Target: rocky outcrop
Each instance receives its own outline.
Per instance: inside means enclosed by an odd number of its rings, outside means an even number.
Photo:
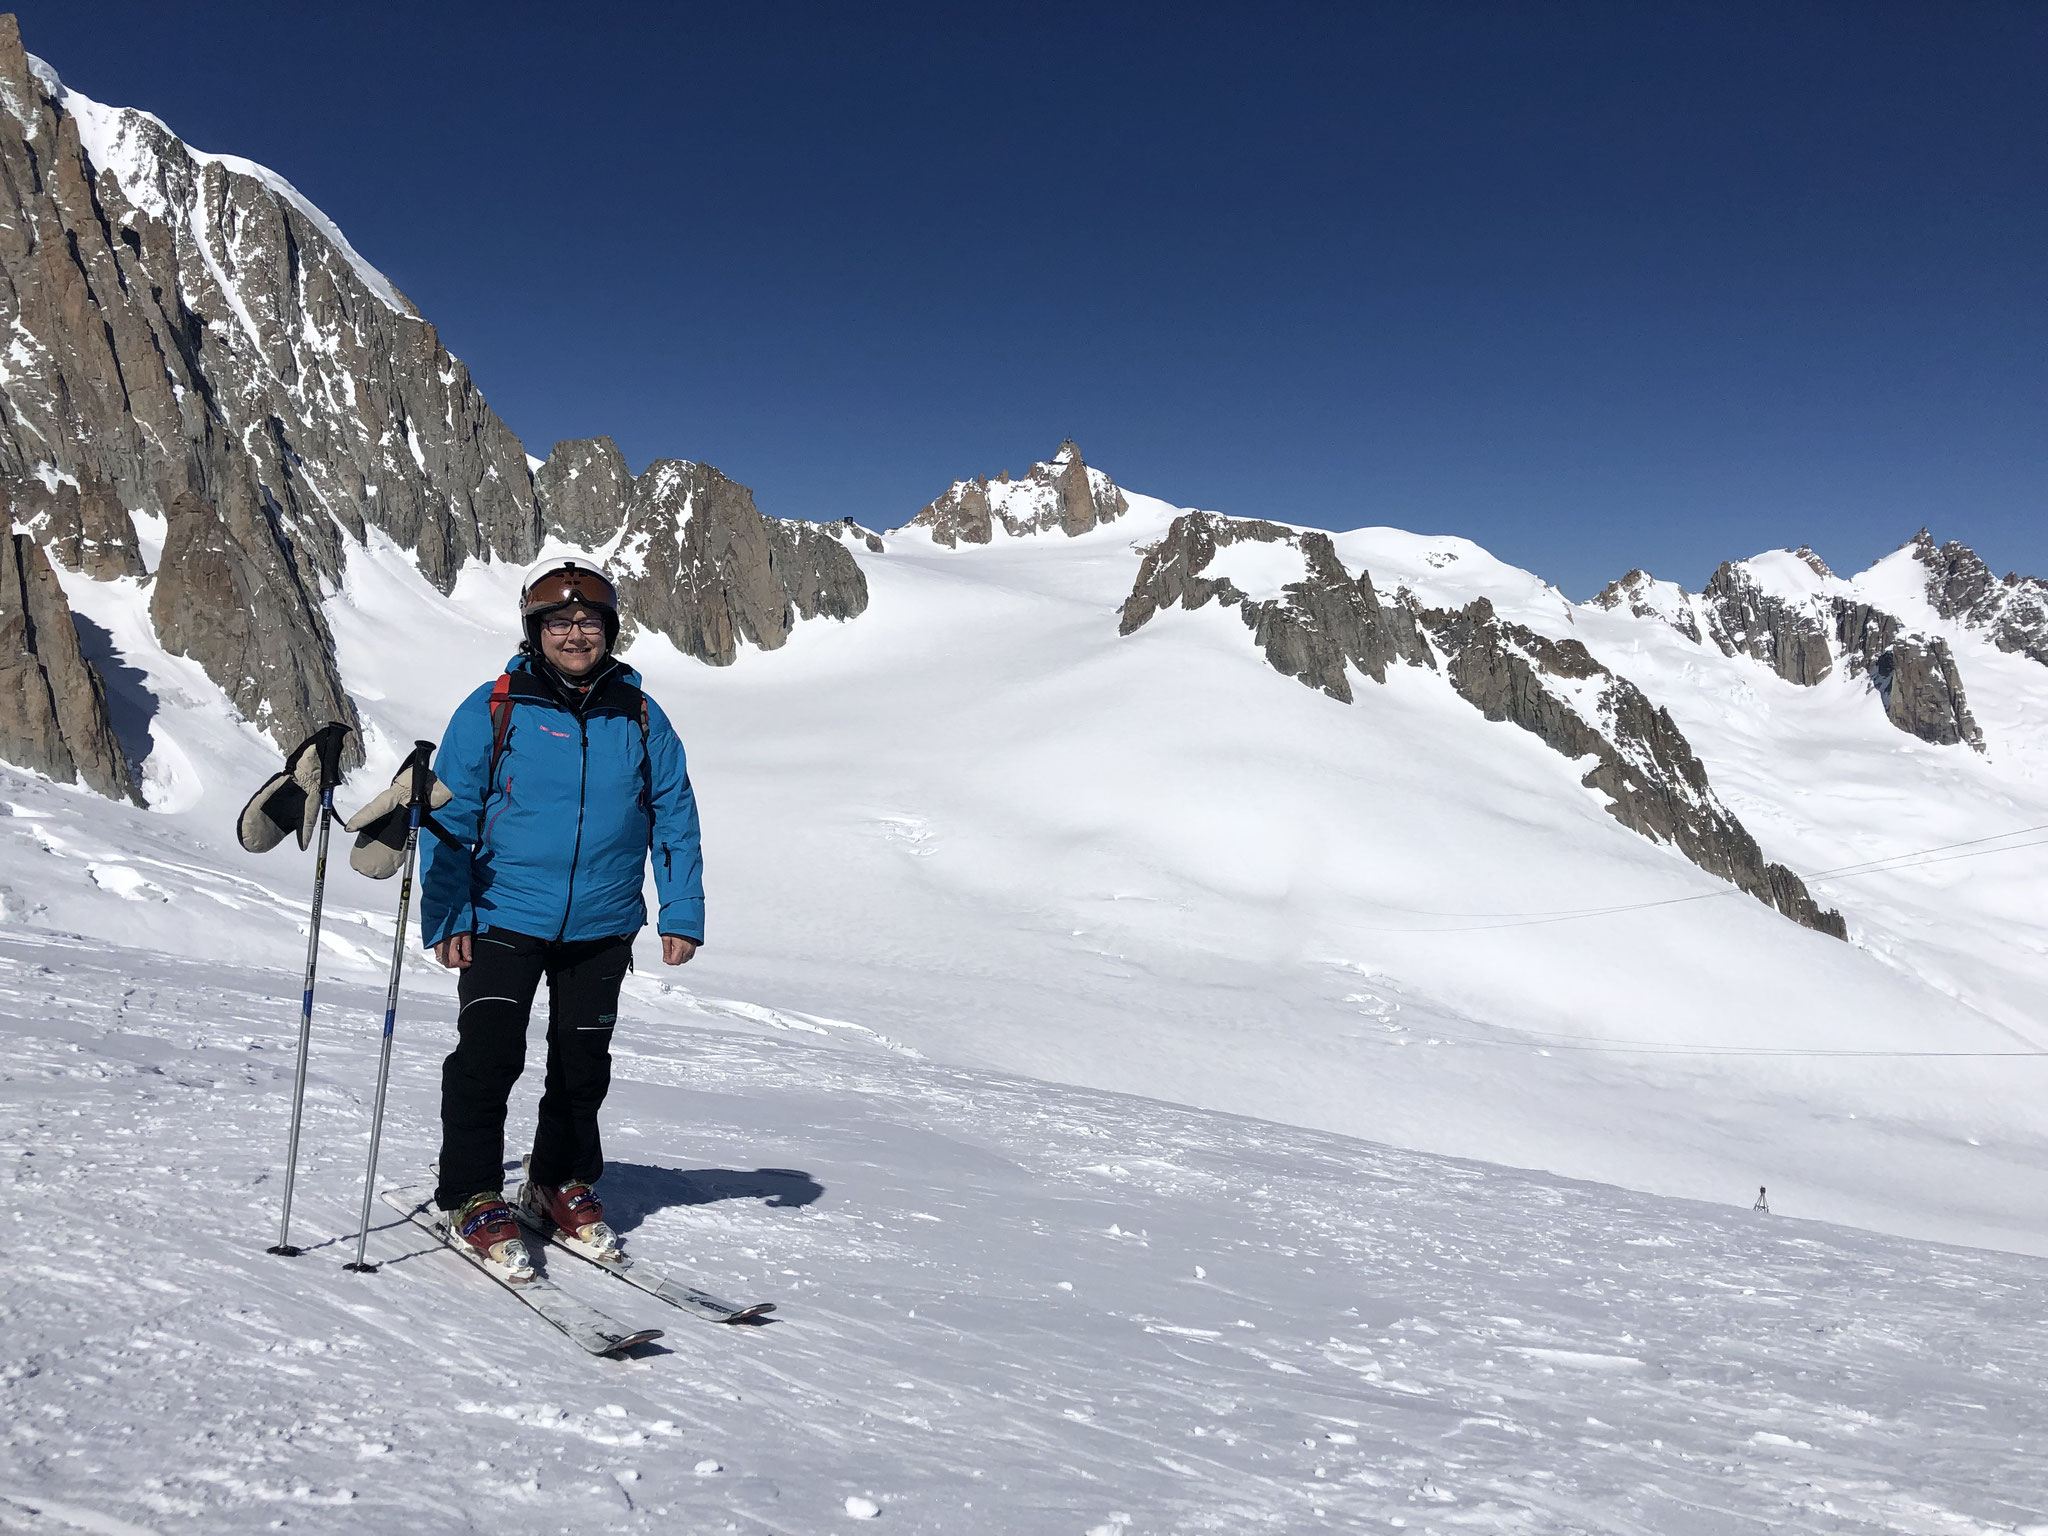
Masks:
[[[1901,619],[1840,592],[1816,592],[1789,599],[1765,592],[1752,575],[1737,564],[1723,564],[1701,594],[1708,613],[1708,630],[1726,655],[1746,655],[1769,665],[1783,679],[1802,686],[1815,686],[1842,665],[1850,677],[1866,677],[1893,725],[1930,743],[1985,749],[1982,734],[1968,708],[1960,673],[1949,644],[1939,637],[1907,632]],[[1792,552],[1824,578],[1832,575],[1810,548]]]
[[[318,600],[338,584],[347,545],[375,526],[413,553],[423,572],[445,592],[472,555],[531,556],[540,526],[522,450],[427,323],[290,184],[244,161],[192,152],[155,118],[82,100],[25,54],[12,16],[0,18],[0,322],[13,338],[0,383],[0,473],[22,521],[67,565],[96,577],[141,574],[133,514],[195,527],[194,502],[229,534],[172,542],[214,562],[153,605],[176,615],[179,587],[267,593],[266,610],[248,616],[251,653],[264,654],[271,639],[319,634]],[[306,696],[340,698],[341,685],[323,645],[304,653],[293,638],[284,664],[230,672],[244,645],[198,641],[191,619],[181,625],[190,652],[257,720],[290,731]]]
[[[820,530],[846,542],[863,544],[871,553],[883,553],[885,548],[882,536],[875,531],[864,527],[851,517],[848,517],[818,525]]]
[[[534,484],[545,531],[578,548],[595,550],[616,536],[621,529],[635,481],[620,450],[610,437],[556,443],[545,462],[534,473]]]
[[[1938,746],[1964,744],[1983,752],[1983,736],[1968,707],[1961,678],[1948,642],[1941,637],[1903,633],[1899,619],[1871,606],[1838,596],[1833,599],[1836,639],[1852,675],[1866,675],[1882,699],[1887,716],[1896,727]]]
[[[1479,597],[1460,611],[1426,610],[1420,620],[1448,661],[1446,671],[1453,688],[1491,720],[1511,722],[1536,735],[1569,760],[1594,759],[1581,782],[1607,795],[1609,812],[1624,825],[1653,840],[1670,843],[1691,861],[1806,927],[1844,939],[1847,927],[1838,912],[1821,909],[1795,873],[1764,858],[1754,839],[1712,792],[1706,772],[1667,710],[1653,705],[1635,684],[1609,671],[1577,641],[1554,641],[1498,618],[1488,600]]]
[[[1198,609],[1213,601],[1236,608],[1273,668],[1348,704],[1353,698],[1348,672],[1350,667],[1383,684],[1388,665],[1397,660],[1434,668],[1435,661],[1406,604],[1383,605],[1367,571],[1354,578],[1345,570],[1328,535],[1267,522],[1190,511],[1175,519],[1166,536],[1146,552],[1132,591],[1120,612],[1120,634],[1130,636],[1166,607]],[[1241,543],[1284,545],[1300,553],[1302,579],[1285,584],[1279,597],[1254,600],[1227,576],[1203,577],[1220,550]]]
[[[530,560],[547,529],[580,546],[639,538],[632,585],[642,621],[708,661],[730,661],[737,643],[782,644],[796,616],[857,614],[866,602],[864,578],[836,537],[760,517],[746,492],[703,466],[665,465],[636,483],[610,440],[560,445],[535,484],[521,446],[408,299],[356,253],[338,229],[281,177],[245,161],[193,151],[148,113],[90,103],[25,54],[13,17],[0,17],[0,319],[12,340],[0,367],[0,483],[17,524],[67,567],[98,579],[145,576],[137,519],[165,533],[150,609],[166,648],[193,657],[245,714],[287,746],[326,719],[353,720],[320,606],[339,586],[348,553],[377,529],[410,553],[425,576],[446,593],[470,559]]]
[[[1941,638],[1921,636],[1897,640],[1872,668],[1873,682],[1883,698],[1888,716],[1897,727],[1931,743],[1944,745],[1965,744],[1980,752],[1985,749],[1982,734],[1967,706],[1961,679],[1948,643]]]
[[[82,782],[102,795],[138,800],[132,774],[108,715],[105,685],[97,670],[83,658],[68,601],[44,552],[31,535],[9,534],[0,548],[0,758],[63,783]]]
[[[1725,655],[1745,655],[1762,662],[1787,681],[1804,686],[1818,684],[1833,668],[1826,627],[1810,609],[1765,592],[1750,574],[1734,563],[1724,563],[1714,573],[1701,594],[1708,613],[1708,632]],[[1825,575],[1826,569],[1810,551],[1801,550]]]
[[[301,573],[269,533],[268,509],[254,499],[217,509],[202,497],[185,492],[170,504],[163,556],[151,594],[150,616],[165,649],[197,660],[243,714],[278,742],[291,747],[330,719],[350,725],[351,739],[343,760],[349,768],[361,761],[357,713],[333,670],[331,637]]]
[[[134,523],[110,487],[96,480],[81,486],[73,477],[61,477],[45,466],[40,473],[0,485],[0,492],[16,527],[24,528],[66,567],[100,581],[146,574]]]
[[[654,462],[638,480],[618,557],[622,597],[634,622],[664,634],[687,653],[717,665],[731,664],[742,640],[772,651],[785,643],[798,618],[850,619],[864,611],[869,597],[865,577],[850,553],[832,537],[807,524],[767,518],[756,509],[751,492],[708,465],[666,460]]]
[[[2001,581],[1971,548],[1953,540],[1937,547],[1925,527],[1910,541],[1914,556],[1926,569],[1926,591],[1930,602],[1940,616],[1981,631],[2003,652],[2022,654],[2048,666],[2048,580],[2008,573]]]
[[[1699,623],[1685,592],[1674,583],[1660,581],[1639,568],[1610,583],[1590,600],[1592,605],[1607,610],[1626,608],[1634,617],[1656,619],[1666,623],[1695,644],[1703,641]]]
[[[1072,440],[1066,440],[1050,461],[1036,463],[1015,481],[1005,472],[995,477],[959,481],[912,518],[907,526],[929,528],[934,542],[947,547],[990,543],[998,526],[1013,537],[1057,529],[1072,537],[1122,516],[1128,506],[1125,496],[1105,474],[1089,468]]]
[[[607,557],[618,583],[624,612],[622,644],[643,628],[665,635],[685,653],[719,666],[732,663],[742,642],[773,650],[784,644],[799,618],[851,619],[865,610],[869,596],[863,571],[832,531],[807,523],[769,518],[757,510],[751,492],[711,466],[676,460],[657,461],[635,479],[610,439],[559,443],[535,477],[549,531]]]

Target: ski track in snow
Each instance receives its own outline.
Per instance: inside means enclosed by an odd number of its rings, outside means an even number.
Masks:
[[[825,1532],[876,1507],[882,1530],[1073,1533],[1340,1531],[2045,1533],[2043,1259],[1937,1246],[1413,1153],[1307,1130],[910,1060],[871,1044],[731,1033],[644,991],[625,1021],[609,1121],[608,1206],[636,1250],[736,1299],[777,1299],[780,1321],[752,1329],[705,1326],[565,1259],[551,1266],[562,1284],[666,1338],[629,1361],[590,1360],[378,1206],[371,1277],[348,1275],[382,996],[366,979],[323,985],[294,1235],[309,1253],[272,1258],[298,977],[9,927],[0,930],[9,1258],[0,1286],[0,1530],[549,1530]],[[416,991],[402,1005],[382,1183],[402,1182],[431,1158],[438,1060],[453,1036],[450,999]],[[514,1155],[537,1089],[530,1078],[514,1103]]]

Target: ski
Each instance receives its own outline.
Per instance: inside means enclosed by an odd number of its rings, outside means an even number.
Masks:
[[[775,1310],[775,1302],[744,1304],[730,1302],[689,1284],[642,1260],[626,1254],[615,1261],[603,1260],[524,1207],[515,1195],[507,1200],[521,1224],[558,1251],[569,1253],[634,1287],[704,1321],[716,1323],[739,1323],[758,1319]]]
[[[662,1336],[661,1329],[632,1330],[541,1277],[517,1283],[496,1270],[453,1235],[431,1197],[418,1188],[384,1190],[381,1199],[418,1228],[480,1270],[591,1355],[613,1356]]]

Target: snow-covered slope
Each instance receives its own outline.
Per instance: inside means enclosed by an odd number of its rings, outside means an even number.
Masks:
[[[811,1022],[633,984],[609,1122],[608,1207],[635,1249],[729,1293],[778,1299],[771,1326],[716,1330],[563,1259],[557,1279],[664,1340],[626,1363],[585,1358],[462,1264],[382,1216],[373,1277],[347,1273],[382,990],[367,981],[330,987],[314,1064],[296,1261],[269,1256],[292,1062],[284,1031],[295,974],[11,929],[0,936],[9,1241],[0,1287],[0,1528],[33,1532],[775,1532],[880,1531],[1122,1536],[1169,1532],[1517,1531],[1536,1536],[1730,1532],[2042,1533],[2041,1262],[1664,1199],[905,1057],[873,1042],[787,1033]],[[416,1169],[432,1152],[436,1067],[453,1029],[419,994],[399,1033],[387,1166]]]
[[[1127,1092],[1672,1194],[1731,1201],[1765,1182],[1788,1209],[1907,1233],[2048,1250],[2048,1116],[2039,1090],[2048,936],[2029,902],[2030,853],[1914,867],[1826,886],[1850,919],[1850,945],[1798,927],[1613,820],[1570,763],[1515,726],[1487,722],[1426,668],[1398,666],[1346,706],[1273,674],[1227,611],[1170,612],[1124,640],[1113,625],[1139,555],[1177,510],[1137,495],[1125,517],[1072,538],[1053,533],[949,550],[912,529],[861,555],[874,598],[862,619],[800,630],[783,651],[708,669],[648,636],[629,655],[685,731],[706,819],[712,933],[683,983],[785,1015],[829,1019],[940,1060]],[[1577,636],[1679,714],[1717,784],[1776,856],[1811,871],[2048,823],[2026,731],[2045,694],[2026,657],[1966,654],[1989,750],[1927,746],[1893,728],[1848,681],[1800,689],[1655,620],[1579,606],[1463,542],[1365,529],[1338,542],[1383,587],[1449,606],[1481,595],[1540,633]],[[10,920],[252,963],[290,964],[303,870],[288,852],[258,862],[232,849],[231,813],[275,757],[182,662],[152,651],[133,585],[68,579],[73,601],[121,650],[114,691],[145,711],[160,811],[146,814],[18,780],[14,799],[43,818],[6,820]],[[471,562],[446,600],[375,531],[325,615],[371,740],[360,797],[510,653],[513,582],[507,568]],[[373,971],[390,893],[341,872],[337,940]],[[133,902],[92,872],[123,861],[166,900]],[[253,879],[262,923],[222,926],[219,905]],[[447,983],[421,966],[418,1011],[446,1010]]]
[[[1768,552],[1730,567],[1820,628],[1835,601],[1874,607],[1951,646],[1985,737],[1982,753],[1920,741],[1890,724],[1868,677],[1838,661],[1818,684],[1800,687],[1748,656],[1725,654],[1713,641],[1717,617],[1707,599],[1662,582],[1650,584],[1628,606],[1574,605],[1533,575],[1502,564],[1468,542],[1372,528],[1340,537],[1346,557],[1438,604],[1487,595],[1502,612],[1542,634],[1579,640],[1671,711],[1708,766],[1717,789],[1771,853],[1801,872],[1842,871],[1812,881],[1825,900],[1842,906],[1859,947],[2038,1045],[2048,982],[2048,922],[2041,903],[2041,854],[2024,851],[2048,829],[2048,667],[1998,648],[1982,629],[1939,616],[1927,599],[1928,572],[1911,542],[1852,579],[1825,574],[1788,550]],[[1871,870],[1865,866],[1924,848],[1963,857]]]

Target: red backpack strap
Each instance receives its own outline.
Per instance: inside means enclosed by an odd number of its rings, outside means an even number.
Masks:
[[[489,699],[489,710],[492,723],[493,742],[489,774],[486,781],[487,793],[494,787],[512,722],[511,674],[507,672],[500,675],[493,686]]]

